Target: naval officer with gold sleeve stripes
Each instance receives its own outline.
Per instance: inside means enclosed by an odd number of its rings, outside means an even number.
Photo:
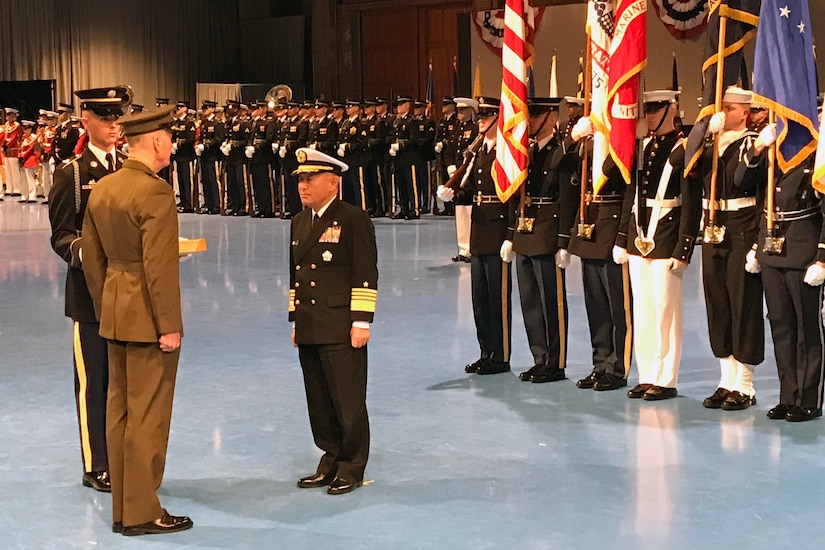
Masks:
[[[298,190],[304,209],[293,218],[291,236],[289,320],[293,322],[292,341],[297,348],[303,373],[311,428],[315,444],[324,452],[315,473],[297,481],[300,488],[329,486],[327,492],[334,495],[350,492],[362,484],[369,451],[369,423],[366,405],[367,349],[377,296],[377,252],[374,228],[367,212],[337,199],[342,172],[349,168],[345,163],[319,151],[302,147],[296,151],[299,166],[293,173],[299,177]]]

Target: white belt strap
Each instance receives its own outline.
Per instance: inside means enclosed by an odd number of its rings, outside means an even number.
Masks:
[[[714,201],[714,209],[718,211],[737,211],[746,208],[756,206],[758,200],[754,197],[742,197],[744,198],[724,199]],[[703,208],[707,211],[710,207],[710,203],[707,199],[703,199]]]

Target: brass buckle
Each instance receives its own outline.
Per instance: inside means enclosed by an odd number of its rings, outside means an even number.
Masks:
[[[483,201],[482,193],[483,192],[479,191],[476,196],[474,200],[475,204],[478,206],[480,206],[481,205]]]

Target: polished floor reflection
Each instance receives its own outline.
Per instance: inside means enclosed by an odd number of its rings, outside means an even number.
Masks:
[[[708,345],[698,265],[692,265],[686,276],[685,344],[677,399],[656,403],[629,401],[623,391],[599,393],[577,389],[572,381],[541,385],[521,383],[515,375],[531,362],[516,298],[514,302],[514,373],[485,377],[465,376],[462,365],[477,358],[470,297],[469,264],[453,265],[454,232],[452,219],[430,218],[414,222],[376,222],[380,261],[379,302],[370,350],[369,404],[374,442],[367,476],[373,483],[349,495],[330,497],[322,490],[297,490],[294,480],[312,471],[319,457],[311,441],[296,350],[290,345],[287,319],[289,224],[285,221],[182,215],[181,234],[208,239],[209,251],[181,264],[185,333],[162,501],[171,513],[191,514],[196,528],[174,535],[129,539],[110,533],[110,497],[80,487],[81,469],[73,400],[70,322],[62,316],[64,267],[49,246],[46,206],[0,202],[0,548],[7,549],[131,548],[348,549],[581,549],[820,548],[825,537],[821,506],[825,489],[825,421],[795,424],[767,420],[764,413],[777,402],[778,384],[772,357],[755,371],[759,406],[742,412],[708,411],[700,403],[715,387],[719,371]],[[578,263],[567,272],[570,312],[569,377],[574,380],[589,373],[589,348]]]

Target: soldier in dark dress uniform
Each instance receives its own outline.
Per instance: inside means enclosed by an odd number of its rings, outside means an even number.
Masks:
[[[299,113],[301,104],[291,100],[288,104],[287,117],[282,126],[278,152],[281,159],[281,175],[286,204],[282,206],[282,218],[289,218],[302,210],[302,206],[298,193],[298,177],[292,173],[297,169],[298,163],[295,153],[300,148],[307,144],[309,125],[308,121],[303,119]]]
[[[369,217],[364,211],[337,199],[341,174],[347,170],[346,163],[312,149],[304,148],[297,151],[299,187],[304,210],[295,216],[291,228],[289,318],[293,323],[292,342],[298,349],[305,386],[310,422],[315,443],[324,452],[314,474],[300,479],[297,485],[303,489],[329,485],[328,494],[337,495],[353,491],[362,484],[369,453],[370,436],[366,399],[367,375],[367,345],[376,305],[378,272],[375,232]]]
[[[458,122],[455,103],[452,97],[443,97],[441,110],[442,116],[437,125],[434,146],[436,156],[438,176],[438,185],[443,185],[450,179],[447,167],[456,165],[456,142],[458,135]],[[444,203],[443,214],[451,215],[454,210],[454,202]]]
[[[530,131],[532,142],[528,179],[516,209],[516,230],[511,241],[505,241],[501,251],[502,260],[509,263],[515,253],[517,277],[523,317],[534,366],[519,375],[521,380],[536,383],[552,382],[565,379],[568,316],[565,280],[565,270],[570,261],[567,249],[570,238],[569,232],[575,214],[578,196],[577,189],[570,184],[570,172],[564,172],[565,151],[560,141],[558,120],[561,98],[530,98],[528,102]]]
[[[588,170],[585,186],[585,225],[593,229],[580,232],[579,223],[581,216],[578,211],[571,232],[570,252],[581,259],[583,290],[591,343],[593,370],[588,376],[577,381],[578,388],[608,391],[626,386],[630,369],[633,333],[631,292],[627,265],[615,263],[611,254],[618,240],[625,247],[626,234],[620,228],[622,205],[627,185],[615,164],[606,171],[602,168],[605,180],[598,195],[593,194],[593,170]],[[573,155],[576,165],[572,171],[571,182],[581,185],[581,156],[586,153],[591,159],[592,141],[583,141],[593,134],[592,122],[582,116],[583,98],[566,97],[568,119],[563,146],[568,153]]]
[[[451,155],[456,164],[447,165],[447,172],[451,178],[459,166],[464,163],[467,152],[470,146],[476,139],[478,135],[478,124],[476,117],[477,101],[469,98],[455,98],[457,110],[458,125],[454,151]],[[454,262],[470,262],[470,235],[472,204],[472,197],[460,194],[453,203],[456,229],[457,255],[450,259]]]
[[[765,209],[760,217],[759,236],[756,242],[756,255],[761,271],[780,385],[779,403],[767,412],[768,418],[799,422],[819,417],[822,413],[825,347],[822,311],[825,276],[825,225],[823,221],[823,202],[812,186],[815,154],[811,154],[808,158],[786,173],[776,165],[772,241],[781,240],[781,246],[769,246]],[[765,181],[767,156],[764,150],[776,140],[776,124],[765,126],[737,171],[738,176],[747,177],[746,172],[755,172],[758,179]]]
[[[367,212],[374,203],[374,196],[369,195],[367,181],[367,170],[371,157],[368,147],[368,134],[364,124],[361,119],[361,104],[359,100],[349,99],[345,102],[347,118],[343,119],[339,126],[339,141],[336,153],[350,168],[343,174],[343,199]]]
[[[251,133],[245,154],[249,160],[250,174],[255,202],[255,207],[251,215],[260,218],[271,218],[275,216],[276,194],[272,168],[274,156],[272,146],[276,139],[276,121],[268,115],[268,102],[258,100],[251,123]]]
[[[410,112],[412,98],[405,96],[399,96],[396,102],[397,106],[397,111],[393,126],[393,138],[390,145],[389,153],[393,160],[397,203],[401,206],[399,212],[392,216],[393,219],[404,219],[408,220],[419,219],[421,207],[420,201],[418,172],[416,166],[419,161],[418,145],[420,141],[419,126]]]
[[[676,127],[677,108],[676,91],[662,90],[644,93],[645,116],[651,136],[643,141],[643,164],[626,193],[617,248],[621,251],[615,257],[618,262],[628,262],[633,293],[633,317],[637,334],[634,345],[640,384],[628,392],[628,397],[649,400],[669,399],[676,396],[682,345],[682,292],[683,274],[690,260],[701,217],[701,181],[684,175],[684,137]]]
[[[713,115],[709,124],[710,133],[718,133],[719,148],[718,175],[715,201],[708,200],[713,166],[713,141],[709,138],[696,170],[704,182],[705,236],[702,251],[703,282],[711,347],[721,366],[721,379],[717,390],[703,402],[705,407],[737,410],[756,404],[753,376],[754,367],[764,360],[764,326],[762,282],[753,245],[757,240],[758,224],[757,190],[764,182],[757,173],[749,172],[740,181],[735,178],[736,169],[751,147],[757,135],[746,128],[752,93],[738,88],[728,88],[723,98],[722,111]],[[723,227],[721,231],[708,227],[710,208],[716,211],[716,228]],[[718,238],[708,239],[712,232]]]
[[[379,172],[383,198],[382,212],[389,216],[394,215],[398,200],[394,179],[392,158],[389,154],[389,149],[394,137],[393,131],[395,116],[388,108],[391,102],[389,98],[377,97],[376,114],[378,121],[375,154],[381,156],[380,172]]]
[[[233,216],[248,216],[250,199],[247,187],[247,169],[245,152],[251,129],[245,118],[245,109],[241,109],[241,104],[234,100],[228,100],[225,107],[227,116],[226,127],[226,135],[222,147],[222,152],[224,156],[226,184],[227,205],[226,214]]]
[[[441,200],[449,201],[456,197],[470,195],[473,201],[470,240],[472,300],[478,340],[481,352],[479,360],[465,366],[465,372],[486,375],[510,371],[511,316],[511,289],[510,264],[501,260],[506,242],[513,240],[516,205],[518,200],[515,196],[506,204],[499,201],[492,175],[496,154],[496,126],[499,110],[499,99],[481,97],[478,101],[479,132],[484,135],[484,141],[468,168],[461,186],[457,192],[443,186],[439,187],[437,194]]]
[[[380,136],[383,123],[376,114],[377,100],[369,99],[364,101],[364,113],[362,119],[362,130],[366,138],[367,146],[365,153],[365,188],[367,199],[367,210],[372,217],[384,217],[385,205],[384,189],[381,184],[383,176],[383,160],[388,151],[385,137]]]
[[[58,109],[58,126],[54,140],[53,153],[56,165],[74,156],[74,149],[79,139],[79,131],[76,125],[72,123],[71,118],[73,111],[73,106],[65,103],[60,103]]]
[[[176,120],[172,127],[173,151],[173,165],[177,178],[180,200],[177,212],[186,213],[192,213],[196,211],[198,204],[197,180],[196,167],[195,143],[196,125],[193,119],[188,116],[188,106],[186,102],[178,102],[175,116]]]
[[[329,112],[330,103],[324,100],[319,100],[315,102],[314,113],[314,119],[310,122],[307,143],[307,147],[323,152],[328,155],[334,155],[336,146],[338,141],[338,125],[333,119]]]
[[[436,129],[434,121],[426,115],[427,101],[415,100],[414,119],[418,127],[419,140],[418,147],[418,160],[416,164],[420,211],[425,214],[430,212],[430,202],[434,203],[434,190],[430,177],[430,169],[431,163],[435,158],[434,146]]]
[[[52,249],[68,263],[65,294],[65,314],[74,321],[73,353],[75,372],[75,392],[84,472],[82,480],[83,485],[104,492],[111,491],[106,436],[106,414],[108,382],[109,378],[106,341],[99,335],[99,326],[90,294],[84,276],[82,260],[83,239],[82,226],[89,195],[98,180],[120,168],[126,157],[115,148],[119,133],[117,121],[129,107],[133,92],[126,86],[78,91],[75,95],[80,99],[83,120],[88,137],[88,145],[82,155],[65,160],[55,171],[53,187],[49,199],[49,216],[52,230],[51,241]]]
[[[200,213],[205,214],[221,214],[222,196],[219,187],[219,182],[221,175],[221,165],[222,156],[220,148],[225,136],[225,126],[217,120],[215,109],[217,105],[216,101],[205,100],[202,105],[202,116],[198,141],[195,147],[195,153],[200,157],[199,166],[199,173],[204,201],[204,205]]]

